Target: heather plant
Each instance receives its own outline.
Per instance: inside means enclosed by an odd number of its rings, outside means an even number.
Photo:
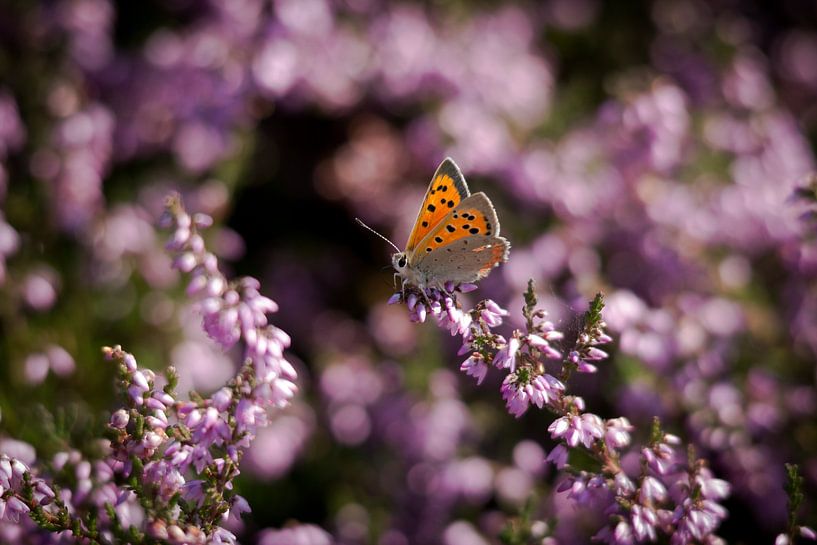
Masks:
[[[490,367],[507,370],[500,391],[510,414],[518,418],[532,405],[549,411],[556,417],[547,429],[557,443],[546,459],[567,474],[556,489],[581,505],[597,501],[604,504],[603,510],[611,522],[594,537],[598,540],[616,544],[653,541],[662,535],[673,543],[714,543],[720,540],[714,533],[728,512],[719,502],[729,495],[729,483],[714,477],[703,459],[696,459],[693,447],[679,448],[680,438],[662,431],[657,417],[649,434],[649,443],[640,448],[638,472],[628,475],[622,465],[622,455],[631,442],[633,427],[626,418],[604,419],[586,410],[584,398],[567,393],[566,385],[574,372],[593,373],[608,354],[598,347],[613,340],[604,332],[606,325],[602,319],[603,297],[599,294],[592,300],[571,346],[562,352],[558,349],[565,337],[547,318],[547,313],[538,307],[534,287],[530,280],[522,310],[526,329],[515,329],[507,340],[493,331],[509,313],[491,300],[482,300],[472,310],[464,311],[452,295],[434,290],[426,294],[429,303],[422,303],[414,292],[405,297],[413,320],[422,322],[432,315],[440,327],[464,337],[460,354],[470,354],[459,368],[482,384]],[[595,464],[588,470],[569,464],[570,455],[575,449],[588,454]],[[402,299],[404,294],[398,293],[392,300]],[[509,543],[517,542],[510,533]]]
[[[100,540],[231,539],[268,544],[297,542],[382,545],[519,543],[646,542],[720,535],[725,542],[797,543],[812,536],[817,468],[815,358],[817,343],[813,194],[817,26],[812,9],[793,2],[770,4],[658,0],[635,4],[574,0],[508,3],[269,0],[118,2],[111,0],[6,1],[0,7],[0,436],[3,543],[74,542],[73,533],[97,532]],[[382,246],[355,227],[354,216],[399,241],[409,232],[424,181],[446,155],[460,164],[473,190],[489,193],[512,249],[509,260],[479,284],[387,301],[393,291]],[[264,295],[281,305],[275,324],[293,337],[285,358],[298,371],[296,396],[235,436],[244,408],[277,404],[291,380],[245,391],[250,377],[283,364],[274,355],[286,337],[262,338],[241,326],[271,308]],[[180,192],[190,214],[190,237],[167,249],[156,225],[171,192]]]
[[[267,423],[267,409],[284,407],[295,392],[296,371],[283,355],[290,342],[288,335],[268,322],[267,314],[278,310],[274,301],[259,294],[257,280],[248,277],[229,282],[218,269],[217,259],[205,246],[198,228],[210,226],[211,218],[202,214],[190,217],[176,195],[168,198],[166,222],[174,231],[167,245],[175,267],[191,276],[186,292],[196,299],[205,332],[226,350],[242,340],[244,347],[243,364],[234,378],[208,398],[192,392],[189,401],[178,399],[176,369],[169,367],[164,377],[139,367],[135,357],[118,346],[102,348],[104,356],[118,367],[118,387],[123,405],[111,414],[105,440],[100,440],[100,459],[84,460],[78,451],[56,453],[51,463],[38,470],[48,478],[38,476],[20,460],[3,455],[1,462],[3,495],[0,506],[4,520],[20,525],[24,530],[19,539],[36,530],[19,519],[26,516],[41,529],[57,533],[58,537],[90,543],[235,543],[235,536],[221,525],[229,516],[238,517],[249,508],[245,499],[231,490],[244,452],[254,438],[258,427]]]

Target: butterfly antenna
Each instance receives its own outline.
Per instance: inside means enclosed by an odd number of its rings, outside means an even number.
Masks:
[[[373,233],[390,244],[399,254],[400,249],[390,240],[386,237],[367,225],[359,218],[354,218],[360,225]]]

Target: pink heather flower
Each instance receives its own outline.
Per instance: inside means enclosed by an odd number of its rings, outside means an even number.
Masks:
[[[468,328],[470,329],[463,334],[463,343],[457,353],[458,356],[461,356],[467,353],[474,352],[475,349],[474,344],[474,333],[473,328]]]
[[[546,461],[554,464],[558,469],[562,469],[566,466],[568,461],[569,453],[568,449],[562,444],[558,444],[558,445],[554,447],[548,455]]]
[[[562,338],[562,333],[553,331],[544,337],[534,334],[529,334],[523,337],[523,341],[540,350],[546,358],[553,359],[562,359],[562,353],[555,349],[550,345],[550,341]]]
[[[640,500],[642,504],[650,504],[653,502],[663,502],[667,497],[667,491],[665,486],[657,479],[651,476],[647,476],[642,480],[640,490]]]
[[[236,536],[232,533],[224,528],[218,527],[211,535],[209,539],[209,545],[236,545]]]
[[[21,515],[26,515],[31,509],[15,495],[23,492],[24,476],[28,473],[33,489],[35,502],[39,505],[44,506],[50,504],[55,497],[54,490],[42,480],[31,475],[26,464],[15,458],[11,458],[4,454],[0,454],[0,521],[4,520],[18,523]]]
[[[421,303],[421,304],[417,305],[413,310],[413,314],[409,314],[412,320],[421,323],[425,321],[427,315],[427,311],[425,305]]]
[[[7,489],[13,487],[11,486],[13,475],[11,461],[8,457],[4,456],[0,460],[0,486],[1,486]]]
[[[630,433],[634,428],[624,416],[619,418],[611,419],[605,421],[605,428],[604,441],[608,448],[612,450],[617,450],[630,445]]]
[[[34,482],[34,500],[40,505],[44,506],[50,504],[55,498],[55,492],[41,479],[36,479]]]
[[[530,394],[535,404],[540,408],[545,404],[550,404],[560,399],[565,389],[565,385],[561,381],[549,374],[545,373],[537,376],[530,382],[534,390]]]
[[[497,327],[503,323],[503,317],[509,315],[508,311],[500,307],[497,303],[489,299],[485,301],[484,309],[480,310],[480,316],[489,327]]]
[[[665,475],[669,473],[670,467],[669,461],[662,457],[657,456],[653,449],[645,447],[641,452],[643,457],[652,471],[659,475]]]
[[[232,399],[232,389],[225,387],[223,387],[210,397],[214,407],[219,411],[226,411],[229,407],[231,403]]]
[[[143,475],[145,479],[156,487],[158,496],[165,502],[169,501],[173,495],[180,492],[185,481],[180,471],[175,467],[163,460],[159,460],[148,462],[145,466]]]
[[[554,377],[547,374],[536,376],[522,384],[517,373],[510,373],[503,382],[501,389],[502,396],[506,401],[507,407],[510,413],[517,417],[521,416],[527,409],[530,402],[540,408],[560,398],[564,385]]]
[[[729,496],[731,487],[727,481],[712,477],[711,472],[704,468],[695,476],[695,483],[699,488],[702,496],[707,499],[723,499]]]
[[[631,507],[631,521],[634,535],[639,542],[645,540],[654,541],[657,537],[656,527],[658,522],[658,518],[656,513],[652,508],[636,504]]]
[[[435,314],[439,326],[448,330],[452,336],[458,334],[463,334],[469,331],[472,319],[470,313],[464,312],[456,306],[454,299],[449,296],[442,298],[442,306],[440,312]]]
[[[137,370],[131,376],[132,383],[142,392],[146,391],[150,389],[148,382],[144,375],[141,371]]]
[[[11,476],[8,488],[11,488],[15,490],[19,490],[23,483],[24,475],[28,470],[27,466],[18,459],[11,459]]]
[[[634,483],[627,475],[622,472],[618,472],[615,476],[614,480],[613,489],[617,496],[630,497],[635,492],[636,488]]]
[[[633,535],[632,528],[628,522],[622,520],[617,524],[613,535],[614,539],[614,543],[621,545],[628,545],[633,543]]]
[[[19,523],[21,515],[26,515],[30,510],[28,506],[15,496],[12,495],[5,500],[5,507],[3,516],[5,520],[15,523]],[[0,502],[4,502],[1,498]]]
[[[805,526],[799,526],[798,528],[801,536],[807,539],[813,540],[817,540],[817,532],[813,529],[809,527]]]
[[[588,359],[596,361],[601,360],[608,358],[608,354],[601,350],[594,347],[591,347],[588,351],[585,357]]]
[[[246,499],[239,495],[233,496],[231,506],[228,512],[228,516],[232,518],[237,521],[240,521],[242,513],[246,513],[251,512],[250,506]]]
[[[567,496],[580,504],[585,504],[594,500],[594,493],[606,489],[606,483],[603,476],[582,471],[577,474],[569,474],[565,480],[557,487],[557,492],[568,492]]]
[[[673,516],[673,523],[677,525],[677,530],[671,539],[671,543],[676,544],[687,543],[694,540],[700,540],[705,536],[714,532],[720,523],[726,517],[727,512],[723,507],[711,500],[694,501],[690,498],[686,498],[676,509]]]
[[[488,372],[488,366],[481,355],[477,353],[475,353],[463,362],[460,367],[460,370],[466,373],[467,375],[475,377],[478,385],[482,383]]]
[[[494,358],[493,364],[499,368],[508,368],[512,374],[516,369],[516,356],[520,346],[520,342],[518,338],[512,337],[505,346],[498,350]]]
[[[144,400],[146,408],[156,411],[163,411],[167,410],[168,406],[173,404],[172,397],[169,403],[166,403],[166,397],[162,396],[163,392],[154,391],[151,396]]]
[[[598,368],[594,365],[590,364],[583,360],[580,360],[577,364],[577,371],[583,373],[596,373]]]
[[[517,377],[512,372],[504,380],[500,390],[503,398],[506,402],[506,406],[509,412],[517,418],[521,417],[528,409],[530,398],[524,388],[520,388],[516,383]]]
[[[551,423],[548,429],[551,433],[551,437],[555,439],[564,439],[567,444],[572,447],[582,444],[586,448],[590,448],[595,441],[604,436],[603,423],[600,417],[590,413],[586,413],[582,415],[563,416]]]
[[[119,409],[112,414],[110,422],[111,426],[118,429],[123,429],[127,426],[129,419],[129,415],[127,411],[123,409]]]
[[[246,430],[253,430],[257,427],[267,425],[267,420],[266,411],[250,399],[241,399],[237,405],[235,414],[238,426],[238,431],[242,432]]]
[[[166,413],[160,410],[154,410],[152,414],[146,417],[145,419],[147,426],[155,430],[157,429],[161,429],[163,430],[167,428],[169,424]]]
[[[667,433],[664,438],[664,442],[659,443],[651,447],[646,447],[642,449],[642,455],[650,468],[658,475],[667,475],[673,468],[673,462],[676,456],[674,449],[670,445],[669,441],[674,441],[678,438]]]
[[[221,418],[218,410],[214,407],[208,407],[202,412],[197,410],[190,413],[186,422],[192,433],[193,440],[197,443],[206,445],[213,444],[221,444],[230,437],[231,433],[228,423]]]

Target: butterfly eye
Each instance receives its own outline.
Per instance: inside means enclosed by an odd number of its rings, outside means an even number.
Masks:
[[[407,259],[406,256],[401,256],[398,261],[398,266],[401,268],[405,267],[407,263]]]

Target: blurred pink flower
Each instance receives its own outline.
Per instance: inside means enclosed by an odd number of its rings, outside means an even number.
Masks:
[[[294,526],[279,530],[269,529],[261,531],[258,541],[258,545],[332,545],[335,543],[330,534],[316,526],[309,524]]]
[[[35,310],[40,311],[48,310],[55,304],[58,295],[59,277],[56,271],[48,267],[40,267],[27,275],[23,282],[22,290],[22,295],[28,306]]]

